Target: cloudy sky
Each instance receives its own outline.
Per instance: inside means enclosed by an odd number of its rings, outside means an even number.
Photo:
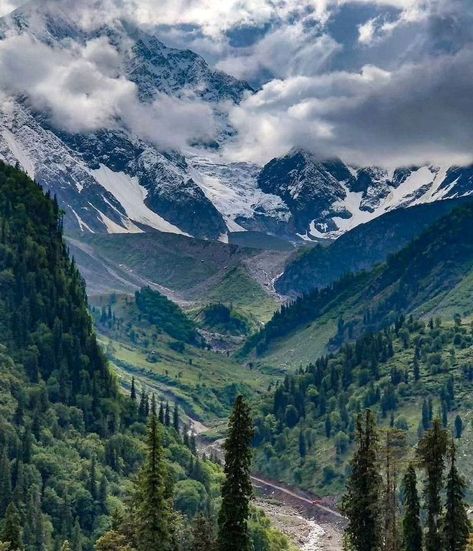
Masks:
[[[86,6],[87,24],[118,16],[132,18],[148,29],[153,29],[166,44],[196,51],[215,67],[249,82],[256,91],[237,106],[227,106],[229,117],[239,137],[225,148],[224,154],[232,159],[264,162],[294,147],[304,147],[323,157],[337,156],[357,164],[374,163],[392,166],[430,162],[435,163],[464,164],[473,162],[473,0],[158,0],[48,0],[52,5],[68,3]],[[7,90],[17,79],[15,93],[27,88],[37,92],[36,102],[55,100],[57,118],[71,130],[82,130],[108,124],[116,116],[128,118],[130,127],[152,139],[152,129],[157,124],[175,131],[177,138],[166,145],[177,146],[207,129],[209,136],[215,131],[208,108],[197,101],[178,102],[158,97],[152,112],[142,113],[129,82],[113,72],[114,56],[108,44],[91,44],[87,50],[74,54],[74,79],[70,74],[71,59],[60,52],[31,53],[38,45],[10,42],[19,37],[9,37],[10,44],[0,44],[0,86]],[[93,72],[94,89],[83,90],[84,105],[78,120],[76,95],[69,96],[57,83],[66,81],[69,88],[82,89],[89,70]],[[42,70],[18,80],[18,68],[34,65],[41,59]],[[5,14],[21,4],[21,0],[0,0],[0,14]],[[23,52],[20,61],[13,55],[19,49]],[[194,129],[189,120],[197,121]]]

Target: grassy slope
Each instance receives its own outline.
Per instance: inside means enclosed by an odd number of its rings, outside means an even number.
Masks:
[[[282,375],[273,369],[253,370],[236,362],[225,354],[220,354],[186,343],[182,350],[174,346],[177,341],[159,328],[149,323],[141,316],[132,298],[125,296],[96,298],[91,301],[96,307],[95,316],[100,338],[110,360],[119,375],[126,380],[134,376],[138,379],[144,379],[168,398],[177,400],[189,416],[210,424],[218,424],[226,418],[238,393],[252,395],[266,389],[276,377]],[[110,304],[116,319],[115,324],[100,320],[100,307]]]
[[[435,224],[413,243],[389,259],[387,263],[353,278],[330,295],[330,299],[319,309],[316,301],[308,308],[315,313],[308,320],[297,323],[297,318],[284,328],[280,336],[269,341],[266,349],[258,356],[250,352],[250,357],[260,365],[289,366],[296,367],[316,358],[326,347],[337,332],[337,321],[341,316],[347,324],[353,324],[355,336],[363,333],[368,327],[364,326],[363,315],[370,308],[374,313],[375,321],[370,328],[375,329],[393,320],[397,313],[412,313],[419,317],[440,316],[450,319],[455,312],[465,316],[473,314],[473,205],[456,210]],[[303,299],[307,305],[311,299]]]
[[[148,285],[161,291],[182,304],[194,305],[220,301],[228,304],[232,303],[246,315],[250,314],[257,323],[268,321],[278,305],[266,288],[251,275],[246,262],[264,256],[266,252],[218,242],[203,241],[172,234],[151,232],[146,234],[87,235],[69,237],[69,245],[87,282],[89,295],[108,294],[112,292],[129,293]],[[287,250],[280,253],[273,253],[275,261],[291,255]]]
[[[275,299],[268,294],[257,282],[250,277],[243,266],[238,266],[228,271],[223,278],[214,288],[209,291],[206,298],[211,302],[221,302],[227,304],[231,304],[246,315],[263,322],[268,321],[271,317],[277,307]]]

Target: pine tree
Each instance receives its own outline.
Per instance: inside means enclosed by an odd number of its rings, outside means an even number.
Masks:
[[[136,378],[132,377],[130,393],[130,397],[135,403],[137,398],[135,383],[135,379]]]
[[[249,408],[242,396],[238,396],[229,423],[228,435],[224,445],[225,455],[225,480],[222,486],[222,503],[219,518],[218,551],[250,551],[250,538],[248,528],[249,504],[252,493],[252,488],[250,476],[252,453],[253,426]]]
[[[215,529],[212,520],[204,515],[200,514],[193,521],[191,545],[191,551],[215,551],[216,546]]]
[[[347,490],[343,500],[343,510],[348,519],[348,525],[346,529],[346,536],[349,547],[355,551],[378,551],[382,546],[380,502],[382,483],[382,479],[378,470],[377,460],[378,442],[374,418],[370,410],[366,410],[365,414],[360,414],[357,419],[356,436],[357,448],[351,462],[351,474],[347,486]]]
[[[442,510],[441,497],[440,495],[442,488],[444,464],[444,460],[447,449],[447,433],[441,426],[440,420],[438,418],[434,420],[432,428],[426,432],[418,446],[417,453],[426,474],[425,499],[427,507],[427,532],[425,536],[425,547],[426,551],[437,551],[441,548],[442,540],[440,530],[440,517]]]
[[[422,530],[420,518],[420,504],[417,489],[417,479],[415,470],[412,464],[409,464],[408,468],[404,477],[402,488],[403,493],[404,515],[402,522],[403,536],[403,547],[404,551],[422,551]]]
[[[77,519],[76,517],[73,529],[71,546],[72,550],[73,551],[82,551],[82,535],[78,517]]]
[[[96,460],[95,455],[93,455],[91,460],[90,467],[88,483],[88,489],[91,495],[94,502],[97,500],[97,487],[96,464]]]
[[[4,448],[1,455],[0,460],[0,516],[4,515],[10,502],[12,489],[11,484],[11,473],[10,462],[5,448]]]
[[[415,355],[413,362],[413,370],[414,380],[417,381],[420,379],[420,367],[418,358]]]
[[[455,419],[454,425],[455,427],[455,437],[458,439],[460,439],[462,435],[463,431],[463,422],[460,416],[461,415],[457,415]]]
[[[167,401],[166,404],[164,416],[164,425],[167,427],[169,427],[171,423],[170,418],[170,411],[169,404]]]
[[[177,401],[174,406],[173,415],[173,427],[175,431],[179,434],[180,427],[179,412]]]
[[[7,508],[4,521],[4,525],[2,533],[2,541],[9,543],[8,551],[19,551],[23,550],[22,531],[20,521],[20,516],[14,504],[10,503]]]
[[[173,546],[170,521],[171,517],[171,510],[166,490],[166,476],[164,464],[164,454],[161,441],[161,431],[156,414],[155,399],[153,395],[147,438],[147,456],[140,475],[135,504],[137,533],[136,538],[139,551],[148,551],[155,548],[157,542],[159,542],[160,550],[165,551],[171,550]]]
[[[305,458],[307,450],[306,442],[303,431],[301,430],[299,433],[299,453],[301,457],[301,458]]]
[[[456,466],[456,451],[454,443],[452,441],[450,452],[450,468],[447,476],[445,514],[443,520],[443,528],[442,532],[445,551],[465,551],[468,542],[471,526],[467,513],[466,504],[464,500],[466,485],[464,480],[460,475]]]

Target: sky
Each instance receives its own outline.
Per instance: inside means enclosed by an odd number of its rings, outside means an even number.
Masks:
[[[473,0],[225,0],[81,0],[48,0],[53,6],[80,5],[87,25],[101,24],[105,17],[127,17],[152,30],[168,45],[191,49],[200,54],[214,67],[249,82],[255,91],[236,106],[225,106],[230,121],[237,131],[237,137],[224,148],[223,154],[230,159],[263,163],[296,147],[304,148],[323,158],[339,157],[353,164],[376,164],[388,167],[424,164],[470,164],[473,157]],[[158,97],[151,110],[139,105],[133,85],[114,72],[114,54],[109,44],[92,44],[84,51],[73,50],[73,59],[58,51],[38,53],[36,44],[14,42],[19,37],[9,37],[0,48],[0,89],[18,91],[29,89],[40,107],[46,101],[56,119],[69,130],[81,131],[111,124],[115,117],[125,117],[136,132],[153,140],[153,129],[157,124],[176,133],[164,146],[181,147],[207,130],[208,138],[216,131],[210,110],[194,97],[181,101]],[[0,16],[21,5],[21,0],[0,0]],[[23,68],[24,78],[18,78],[18,66]],[[42,71],[30,69],[38,63],[42,64]]]

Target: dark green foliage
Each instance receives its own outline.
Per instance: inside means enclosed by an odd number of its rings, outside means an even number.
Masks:
[[[196,344],[200,342],[200,338],[193,323],[182,311],[177,305],[159,292],[146,287],[135,293],[135,301],[138,308],[148,322],[156,326],[176,339],[180,341]]]
[[[149,412],[149,399],[144,391],[141,412],[133,401],[120,395],[116,384],[98,347],[88,312],[83,282],[62,241],[61,218],[57,203],[46,196],[26,175],[0,163],[0,504],[0,524],[12,540],[20,533],[27,551],[59,550],[67,539],[71,551],[93,551],[96,541],[111,522],[109,507],[122,509],[127,478],[134,476],[142,464],[144,423]],[[183,478],[192,452],[175,439],[175,432],[163,430],[163,439],[168,450],[166,463]],[[202,461],[201,478],[208,480],[203,488],[204,503],[217,497],[214,465]],[[111,308],[104,311],[106,319],[115,317]],[[171,498],[169,489],[166,500]]]
[[[215,526],[211,519],[201,514],[194,519],[192,530],[192,534],[191,551],[215,551],[216,547]]]
[[[433,427],[429,429],[419,443],[417,451],[418,457],[426,474],[425,499],[427,510],[427,531],[425,537],[425,547],[426,551],[438,551],[442,545],[442,537],[440,529],[440,517],[442,512],[441,493],[443,482],[443,475],[445,456],[447,449],[447,433],[441,426],[440,420],[438,418],[433,421]]]
[[[445,551],[464,551],[467,545],[471,528],[471,524],[468,517],[465,497],[466,483],[459,473],[456,466],[456,452],[454,443],[452,442],[450,453],[450,468],[447,476],[446,489],[446,497],[445,512],[442,529],[443,542]]]
[[[455,418],[455,423],[454,421],[455,429],[455,436],[457,439],[461,438],[463,430],[463,423],[462,419],[460,415],[457,415]]]
[[[316,289],[297,299],[291,304],[282,307],[259,333],[250,338],[242,349],[242,354],[248,354],[255,349],[257,354],[264,354],[270,345],[277,340],[281,348],[281,339],[308,324],[321,319],[330,319],[335,327],[342,309],[344,320],[342,331],[340,325],[328,344],[329,349],[339,348],[344,343],[362,335],[366,330],[375,331],[390,324],[402,314],[411,313],[418,309],[424,309],[426,303],[434,304],[470,274],[473,258],[473,203],[469,202],[464,206],[452,211],[429,228],[404,249],[388,258],[385,264],[375,267],[371,271],[345,276],[321,290]],[[470,301],[466,299],[464,308],[470,308]]]
[[[255,465],[257,470],[271,478],[283,480],[289,484],[295,484],[319,494],[340,493],[346,476],[349,452],[354,440],[356,415],[364,408],[370,408],[379,418],[380,424],[386,427],[391,425],[406,432],[406,436],[412,447],[420,436],[432,426],[434,411],[446,416],[447,406],[464,415],[473,386],[468,377],[471,356],[468,346],[473,345],[473,333],[470,325],[465,324],[457,328],[435,321],[432,329],[422,321],[401,317],[390,327],[376,333],[366,335],[353,343],[345,344],[338,352],[321,357],[307,367],[289,375],[260,402],[255,417]],[[301,431],[312,441],[321,441],[321,447],[315,446],[310,455],[312,461],[304,461],[296,472],[292,465],[300,462],[299,441]],[[410,365],[413,356],[418,358],[420,378],[416,383],[411,376],[406,383],[405,371]],[[441,370],[434,375],[430,374],[430,356],[439,353]],[[455,343],[455,336],[458,332],[468,347]],[[409,348],[404,348],[402,333],[408,333]],[[324,475],[325,466],[330,466],[329,477]],[[421,431],[416,433],[419,424]]]
[[[139,476],[139,481],[136,495],[135,512],[136,538],[138,551],[148,551],[154,548],[159,541],[161,551],[169,551],[173,549],[171,521],[171,514],[170,497],[166,482],[167,476],[165,470],[161,431],[162,429],[158,423],[154,398],[148,427],[147,444],[147,454],[144,466]]]
[[[249,504],[252,493],[252,487],[250,476],[252,453],[253,426],[249,408],[242,396],[239,396],[235,403],[234,409],[229,421],[228,434],[224,445],[225,455],[225,480],[222,486],[222,503],[219,516],[219,523],[218,546],[219,551],[250,551],[250,537],[248,527],[249,511]]]
[[[356,442],[357,446],[351,464],[351,472],[347,486],[346,493],[343,499],[343,510],[348,519],[348,523],[345,534],[350,548],[356,551],[376,551],[381,549],[382,541],[380,499],[382,484],[382,480],[378,470],[377,461],[378,440],[373,415],[368,409],[364,414],[359,414],[356,425]]]
[[[403,479],[402,491],[403,495],[404,515],[402,520],[403,542],[403,551],[422,551],[422,530],[420,516],[420,504],[417,489],[417,479],[415,470],[412,464],[410,464]]]
[[[56,201],[52,201],[24,174],[4,165],[0,165],[0,338],[18,361],[23,362],[30,378],[34,383],[39,377],[50,383],[50,399],[76,406],[83,410],[86,426],[102,433],[108,429],[105,419],[110,412],[106,411],[106,399],[117,397],[117,388],[107,368],[96,341],[87,307],[84,283],[73,261],[69,259],[62,237],[62,220]]]
[[[249,333],[250,329],[250,325],[244,317],[230,307],[227,306],[221,303],[207,305],[199,314],[198,317],[201,325],[205,328],[218,333],[237,335],[245,335]]]
[[[23,544],[21,531],[20,516],[17,509],[13,503],[10,503],[6,512],[2,534],[2,541],[9,544],[7,551],[21,551],[24,549]]]

